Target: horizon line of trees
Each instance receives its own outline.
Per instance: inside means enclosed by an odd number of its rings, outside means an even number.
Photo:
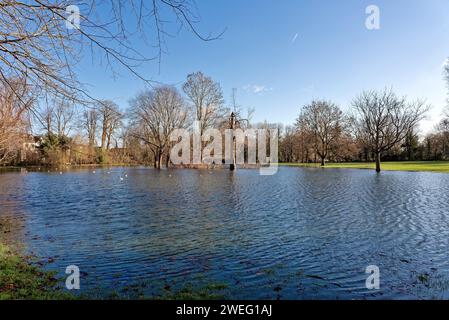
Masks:
[[[169,156],[171,147],[174,143],[170,141],[170,135],[176,129],[189,128],[195,120],[200,126],[201,134],[210,128],[225,128],[232,110],[240,117],[242,110],[236,103],[233,95],[233,106],[226,106],[220,84],[201,72],[196,72],[188,75],[181,92],[175,86],[162,85],[142,90],[129,101],[129,107],[122,111],[115,102],[110,100],[102,100],[87,106],[80,106],[74,101],[57,97],[45,101],[32,100],[26,109],[21,107],[21,102],[15,94],[18,90],[12,90],[10,86],[0,85],[10,97],[10,109],[15,111],[2,117],[3,107],[0,111],[0,120],[7,117],[12,121],[5,125],[18,134],[13,139],[10,133],[1,135],[2,125],[0,121],[0,137],[9,136],[10,144],[2,146],[2,139],[0,143],[0,164],[20,163],[42,165],[91,164],[114,163],[152,164],[158,168],[170,164]],[[40,139],[38,152],[30,152],[24,161],[16,154],[23,149],[23,144],[29,143],[37,135],[32,132],[37,132]],[[17,80],[17,84],[27,88],[27,93],[32,96],[32,87],[22,80]],[[18,122],[23,123],[21,127],[16,126]],[[36,109],[37,115],[31,111]]]
[[[406,97],[399,97],[390,89],[385,89],[381,91],[364,91],[351,102],[352,107],[350,112],[344,113],[334,102],[323,100],[315,100],[303,107],[294,126],[286,128],[283,138],[280,144],[280,162],[319,163],[322,167],[328,162],[345,162],[364,161],[376,163],[376,171],[381,172],[381,160],[434,160],[430,154],[435,155],[435,150],[428,150],[423,147],[418,135],[418,126],[430,107],[422,100],[408,101]],[[449,154],[442,152],[436,156],[442,160],[449,159]],[[435,136],[425,136],[425,141],[434,140]],[[443,124],[447,119],[442,120]]]
[[[174,143],[169,138],[174,129],[190,128],[194,120],[200,124],[201,135],[209,128],[228,129],[231,111],[242,120],[242,108],[236,104],[235,90],[231,98],[231,105],[226,105],[220,84],[200,71],[188,75],[180,90],[176,87],[164,85],[145,89],[134,96],[129,102],[129,107],[122,111],[114,101],[102,100],[88,106],[78,107],[75,101],[56,97],[48,101],[40,101],[34,98],[33,87],[24,80],[12,79],[8,86],[0,84],[0,164],[18,163],[44,165],[93,164],[152,164],[157,168],[170,165],[170,150]],[[294,125],[285,127],[281,124],[260,123],[252,125],[251,118],[254,110],[248,109],[248,116],[245,122],[247,127],[262,128],[277,128],[279,132],[279,162],[317,163],[323,166],[328,162],[376,161],[376,170],[381,171],[381,160],[449,160],[449,107],[434,132],[420,138],[418,125],[430,107],[422,100],[410,101],[405,97],[399,97],[390,88],[379,91],[365,91],[353,99],[350,112],[345,113],[332,101],[314,100],[302,107]],[[36,126],[40,133],[39,150],[24,158],[17,154],[30,139]]]
[[[3,1],[0,12],[0,28],[2,36],[0,43],[0,165],[13,162],[23,145],[32,149],[33,144],[31,134],[36,122],[42,131],[41,146],[42,155],[34,161],[46,164],[62,163],[67,161],[84,162],[108,162],[109,151],[105,153],[117,139],[117,132],[123,129],[123,116],[112,101],[98,101],[78,79],[79,72],[76,67],[84,58],[99,59],[113,77],[123,70],[150,86],[156,84],[148,76],[141,73],[141,65],[153,62],[160,62],[167,48],[166,37],[174,37],[182,30],[189,30],[197,40],[206,42],[221,38],[225,31],[203,35],[197,28],[201,20],[194,0],[155,0],[149,3],[139,0],[93,1],[79,1],[74,5],[69,1],[32,0],[23,2]],[[85,134],[69,135],[69,125],[81,132],[75,120],[83,121],[88,128],[89,148],[77,147]],[[146,47],[140,51],[132,46],[131,41],[144,40]],[[97,131],[101,131],[101,143],[98,149],[95,140]],[[81,115],[80,106],[88,106],[85,116]],[[45,101],[49,110],[36,109]]]
[[[279,155],[280,162],[319,163],[322,167],[328,162],[376,162],[376,172],[381,172],[381,161],[430,161],[449,160],[449,100],[441,119],[432,132],[423,136],[419,136],[419,125],[431,107],[423,100],[408,101],[407,97],[401,97],[395,94],[392,89],[386,89],[379,91],[365,91],[351,101],[351,111],[345,114],[334,102],[322,100],[315,100],[308,104],[303,106],[294,126],[287,126],[280,144]],[[449,89],[449,58],[444,67],[444,77]]]
[[[381,161],[428,161],[449,160],[449,100],[441,119],[432,132],[423,136],[419,136],[419,124],[425,117],[430,108],[424,100],[409,101],[406,96],[402,97],[395,94],[391,88],[378,91],[364,91],[352,100],[350,111],[345,114],[334,102],[322,100],[315,100],[308,104],[303,106],[294,126],[286,126],[284,134],[279,148],[279,158],[281,162],[318,163],[323,166],[328,162],[376,162],[376,172],[381,172]],[[444,67],[444,77],[449,89],[449,58]]]

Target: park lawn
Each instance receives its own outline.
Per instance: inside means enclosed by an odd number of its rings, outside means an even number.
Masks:
[[[0,243],[0,300],[50,300],[73,299],[74,297],[68,293],[64,293],[61,289],[57,288],[58,281],[55,277],[54,273],[44,271],[37,267],[32,265],[28,259],[13,251],[7,246]]]
[[[381,162],[381,169],[387,171],[401,171],[424,172],[432,172],[449,173],[449,161],[408,161],[404,162]],[[348,163],[327,163],[324,168],[358,169],[375,169],[375,163],[365,163],[361,162],[359,163],[352,162]],[[315,167],[320,167],[320,164],[286,163],[281,163],[280,166]]]

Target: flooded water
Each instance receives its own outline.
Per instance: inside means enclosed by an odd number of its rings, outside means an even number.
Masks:
[[[62,278],[67,265],[78,265],[81,271],[81,293],[97,297],[106,297],[113,293],[132,298],[141,295],[150,296],[189,285],[199,287],[212,283],[224,284],[220,291],[228,298],[247,299],[370,299],[449,298],[449,175],[432,173],[385,172],[379,175],[371,171],[292,168],[281,168],[275,176],[259,176],[258,170],[240,170],[234,173],[223,170],[211,171],[186,170],[160,171],[145,168],[78,169],[67,172],[12,172],[0,174],[0,221],[11,226],[2,236],[4,240],[23,243],[27,251],[47,262],[46,268],[57,271]],[[380,267],[380,290],[368,290],[365,285],[369,264]]]

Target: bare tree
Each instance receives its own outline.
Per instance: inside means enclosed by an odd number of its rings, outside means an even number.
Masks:
[[[89,143],[90,148],[91,147],[95,146],[96,143],[97,129],[99,119],[99,112],[95,109],[88,109],[84,111],[83,116],[83,127],[85,128],[87,135]]]
[[[227,115],[228,111],[224,106],[224,102],[222,90],[219,83],[214,81],[212,78],[205,76],[201,71],[187,75],[187,80],[183,86],[183,90],[193,105],[194,111],[194,118],[199,124],[200,135],[202,136],[207,129],[216,126],[220,126],[223,122],[227,120]],[[202,158],[202,147],[200,157]]]
[[[102,127],[101,132],[101,148],[104,150],[108,150],[110,146],[112,136],[114,132],[117,128],[120,123],[122,115],[120,113],[118,105],[112,101],[108,100],[103,100],[98,103],[98,108],[100,115]]]
[[[132,125],[139,130],[134,130],[133,135],[145,142],[150,148],[154,156],[154,163],[156,168],[161,168],[162,156],[170,150],[166,150],[170,144],[170,136],[175,129],[185,128],[187,118],[187,110],[183,99],[175,87],[162,86],[150,91],[150,89],[141,93],[130,102],[131,108]]]
[[[113,113],[112,114],[110,119],[106,137],[107,144],[106,142],[106,149],[109,150],[111,146],[112,140],[115,139],[115,143],[117,147],[117,138],[114,137],[115,134],[122,125],[123,123],[122,124],[123,115],[119,112],[118,111]]]
[[[50,136],[53,132],[53,131],[54,107],[53,105],[46,103],[41,113],[41,116],[43,120],[42,123],[46,132],[47,136]],[[38,119],[40,115],[37,115]]]
[[[7,84],[0,80],[0,163],[10,160],[21,147],[21,145],[25,138],[29,127],[28,113],[35,101],[28,85],[25,80],[8,80],[8,84]]]
[[[60,137],[64,136],[68,136],[72,128],[74,119],[76,113],[74,104],[64,99],[62,100],[57,99],[54,103],[54,120],[56,132]]]
[[[353,106],[355,111],[356,127],[356,131],[359,138],[375,155],[376,167],[377,172],[381,172],[381,155],[386,152],[404,140],[407,135],[423,118],[429,107],[424,101],[418,100],[414,102],[407,102],[406,98],[397,96],[390,90],[386,89],[380,92],[374,91],[366,91],[353,100]]]
[[[321,166],[325,166],[325,161],[329,154],[331,147],[337,143],[341,135],[344,128],[344,119],[343,114],[339,107],[334,103],[322,100],[316,100],[309,104],[304,106],[298,119],[297,120],[296,125],[299,130],[305,132],[313,137],[313,143],[316,154],[321,158]]]
[[[315,153],[314,150],[314,142],[315,140],[310,133],[300,129],[297,126],[297,137],[298,153],[298,157],[301,163],[308,163],[313,157]]]
[[[279,157],[282,162],[291,163],[296,161],[297,160],[295,152],[295,141],[297,137],[296,129],[291,126],[286,126],[285,131],[280,142],[279,149]]]
[[[233,87],[231,97],[231,107],[226,109],[221,109],[219,119],[223,117],[222,114],[226,115],[228,113],[232,112],[234,115],[236,121],[239,128],[245,129],[251,126],[251,122],[255,112],[255,108],[250,107],[246,108],[246,115],[243,114],[243,109],[237,102],[237,89]],[[227,122],[225,125],[225,129],[228,129],[229,124]],[[224,116],[223,120],[228,120]]]
[[[193,105],[195,113],[195,120],[199,122],[201,134],[203,134],[206,129],[218,124],[226,117],[226,110],[224,107],[224,103],[223,94],[219,83],[214,81],[212,78],[206,76],[201,72],[197,72],[192,74],[188,75],[187,80],[183,86],[183,90]]]
[[[442,157],[446,157],[449,156],[449,116],[448,114],[436,127],[438,134],[441,141],[441,149]]]
[[[0,4],[0,79],[18,78],[27,79],[28,84],[32,85],[44,92],[50,92],[53,96],[68,97],[93,98],[83,88],[77,79],[77,73],[74,67],[82,58],[81,53],[91,53],[92,57],[101,56],[113,73],[116,68],[124,69],[140,79],[150,83],[150,79],[139,73],[138,68],[141,63],[160,59],[165,47],[165,36],[174,34],[181,28],[186,28],[203,41],[214,40],[220,36],[202,36],[197,30],[195,26],[198,21],[193,0],[155,0],[151,1],[133,0],[83,0],[73,3],[67,0],[31,0],[27,1],[3,0]],[[149,45],[157,49],[148,55],[136,51],[130,44],[130,40],[140,36],[141,40],[146,41],[148,30],[151,38],[156,40]]]

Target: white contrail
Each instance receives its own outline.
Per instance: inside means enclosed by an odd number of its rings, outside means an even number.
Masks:
[[[292,39],[291,42],[294,43],[295,43],[299,35],[297,32]]]

